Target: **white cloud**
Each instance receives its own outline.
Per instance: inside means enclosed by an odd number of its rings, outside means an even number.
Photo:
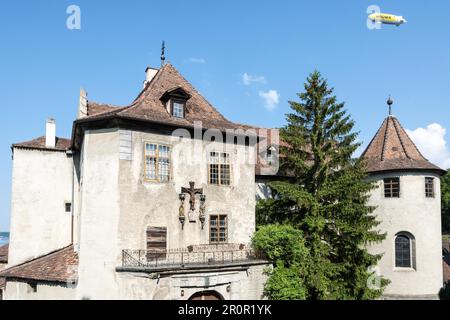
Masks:
[[[202,64],[206,63],[206,60],[203,58],[197,58],[191,57],[193,58],[189,58],[189,62],[193,63]]]
[[[437,123],[433,123],[424,128],[418,128],[414,130],[410,130],[406,129],[408,134],[417,146],[422,153],[428,160],[444,169],[450,168],[450,151],[446,143],[445,137],[446,133],[446,129]]]
[[[278,92],[275,90],[270,90],[266,92],[262,91],[259,92],[259,95],[264,101],[265,108],[270,111],[273,111],[278,104],[279,104],[279,100],[280,96]]]
[[[263,76],[258,76],[250,75],[246,73],[245,72],[242,76],[242,81],[244,85],[249,86],[253,83],[261,83],[265,84],[267,82],[265,77]]]

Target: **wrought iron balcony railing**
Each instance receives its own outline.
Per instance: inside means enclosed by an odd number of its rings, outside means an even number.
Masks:
[[[145,268],[150,269],[170,267],[177,268],[182,268],[192,266],[198,266],[227,265],[264,260],[263,255],[250,249],[219,249],[215,248],[206,248],[202,250],[194,250],[186,248],[172,249],[162,252],[157,252],[149,250],[122,250],[122,267],[127,268]]]

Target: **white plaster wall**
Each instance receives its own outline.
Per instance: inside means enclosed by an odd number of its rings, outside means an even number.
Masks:
[[[387,287],[384,293],[387,296],[397,297],[418,296],[428,296],[437,295],[443,283],[441,247],[441,218],[440,195],[440,177],[433,173],[402,172],[398,173],[381,174],[370,177],[377,182],[378,188],[371,193],[370,204],[378,207],[374,213],[381,222],[378,229],[387,233],[387,238],[382,243],[369,246],[370,253],[384,253],[379,265],[381,274],[390,280],[391,284]],[[395,268],[395,256],[394,247],[395,235],[402,231],[406,231],[414,235],[416,244],[416,269]],[[383,179],[389,177],[400,177],[401,191],[400,198],[384,198],[384,192]],[[435,198],[425,198],[425,177],[435,177]]]
[[[119,273],[117,278],[120,289],[120,299],[133,300],[187,300],[196,293],[204,291],[216,291],[226,300],[259,300],[264,298],[263,295],[264,285],[267,279],[265,273],[263,272],[267,265],[254,265],[245,270],[216,271],[197,273],[189,273],[166,276],[163,275],[158,279],[142,273]]]
[[[12,282],[8,281],[4,295],[4,300],[73,300],[75,297],[76,290],[67,286],[54,284],[55,285],[45,284],[38,284],[36,292],[33,292],[30,287],[26,282]]]
[[[180,203],[178,197],[182,187],[189,187],[189,181],[196,181],[196,188],[202,187],[206,196],[207,215],[214,214],[228,214],[229,243],[241,243],[248,244],[255,229],[255,175],[253,158],[254,150],[240,145],[227,145],[233,165],[231,186],[208,186],[208,175],[207,156],[209,151],[223,151],[224,144],[215,142],[209,143],[198,140],[192,147],[190,139],[183,139],[152,133],[132,131],[132,143],[131,160],[120,160],[119,154],[122,149],[119,129],[87,131],[83,142],[80,195],[79,239],[80,259],[77,299],[121,299],[130,296],[137,298],[147,295],[152,286],[146,287],[143,293],[130,294],[130,284],[139,287],[139,281],[145,280],[119,281],[115,268],[121,265],[122,249],[146,249],[146,230],[148,226],[168,227],[168,248],[185,248],[189,245],[204,244],[209,243],[208,220],[203,231],[197,218],[197,223],[187,223],[182,231],[178,217]],[[159,143],[172,146],[172,180],[167,183],[157,183],[145,182],[143,178],[144,142]],[[242,161],[243,156],[250,157],[249,161]],[[189,205],[187,196],[185,204],[187,210]]]
[[[79,243],[79,259],[77,299],[111,299],[116,298],[118,292],[115,269],[118,265],[118,257],[121,249],[118,245],[119,210],[118,189],[119,159],[118,154],[119,142],[117,129],[104,129],[106,130],[87,131],[84,138],[82,160],[82,169],[81,204],[79,222],[80,226]]]
[[[12,180],[11,217],[9,253],[9,265],[14,265],[64,247],[70,244],[71,238],[71,213],[65,213],[65,201],[72,201],[72,158],[68,157],[65,152],[57,152],[30,150],[14,148],[14,154]]]
[[[133,132],[133,152],[132,161],[120,161],[120,204],[119,243],[122,249],[146,249],[146,226],[167,227],[168,232],[167,236],[168,248],[185,248],[189,245],[209,244],[209,218],[205,223],[203,231],[198,220],[198,206],[200,202],[198,196],[196,201],[197,223],[190,223],[187,218],[183,231],[179,221],[179,210],[180,202],[178,197],[182,187],[189,187],[189,182],[194,181],[196,188],[202,188],[206,198],[206,215],[228,214],[228,242],[248,244],[255,229],[255,183],[254,166],[251,162],[242,160],[245,156],[250,157],[254,152],[252,147],[246,150],[245,146],[220,143],[216,142],[210,143],[195,140],[174,138],[167,136],[149,133]],[[143,176],[144,156],[143,151],[145,142],[165,144],[172,148],[172,164],[171,181],[167,183],[154,183],[144,181]],[[208,184],[208,169],[207,160],[209,151],[224,150],[230,154],[232,164],[232,181],[231,186],[217,186]],[[185,201],[186,217],[189,209],[189,195]]]

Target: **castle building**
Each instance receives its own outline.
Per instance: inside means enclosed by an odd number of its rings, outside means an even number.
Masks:
[[[46,136],[12,145],[13,159],[10,241],[7,257],[8,268],[0,272],[0,289],[5,299],[170,299],[178,300],[262,299],[266,275],[264,271],[271,264],[251,249],[250,242],[255,229],[255,200],[272,197],[266,182],[277,178],[279,141],[277,130],[252,127],[231,122],[222,115],[170,64],[165,64],[159,69],[147,68],[144,89],[130,105],[121,107],[88,101],[86,92],[81,91],[77,118],[74,122],[71,139],[57,138],[55,120],[47,121]],[[440,176],[445,172],[423,157],[395,117],[389,115],[362,156],[367,162],[369,177],[378,186],[371,194],[370,203],[377,207],[374,213],[381,222],[379,231],[387,233],[386,241],[369,246],[370,252],[383,254],[378,268],[380,273],[391,281],[385,292],[385,298],[436,298],[442,283],[440,200]]]
[[[442,255],[440,179],[446,172],[440,168],[426,160],[412,141],[395,116],[389,115],[385,120],[362,156],[366,161],[370,180],[375,182],[377,188],[371,193],[370,204],[376,207],[374,214],[381,223],[378,228],[382,233],[386,233],[386,239],[378,244],[372,244],[369,248],[371,253],[383,255],[377,269],[379,273],[391,281],[384,292],[384,298],[389,299],[437,299],[439,291],[443,284]]]
[[[249,244],[255,229],[255,172],[260,162],[255,160],[257,145],[263,144],[262,129],[236,124],[226,119],[188,83],[170,63],[158,69],[147,68],[143,90],[130,106],[120,107],[90,102],[83,90],[80,95],[78,118],[74,121],[72,139],[57,138],[54,120],[47,121],[46,136],[12,146],[13,161],[12,199],[9,256],[9,268],[0,274],[7,281],[4,299],[262,299],[265,276],[263,271],[269,263],[252,251]]]

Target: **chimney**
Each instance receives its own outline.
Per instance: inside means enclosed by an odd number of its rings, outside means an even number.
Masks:
[[[144,82],[144,87],[155,77],[158,72],[158,69],[153,68],[149,67],[148,66],[145,72],[146,72],[146,80]]]
[[[53,119],[48,119],[46,123],[46,133],[45,146],[48,148],[55,148],[56,144],[56,127],[55,120]]]
[[[78,113],[77,117],[78,119],[86,117],[88,115],[87,104],[88,103],[87,98],[87,93],[82,87],[80,90],[79,104],[78,109]]]

